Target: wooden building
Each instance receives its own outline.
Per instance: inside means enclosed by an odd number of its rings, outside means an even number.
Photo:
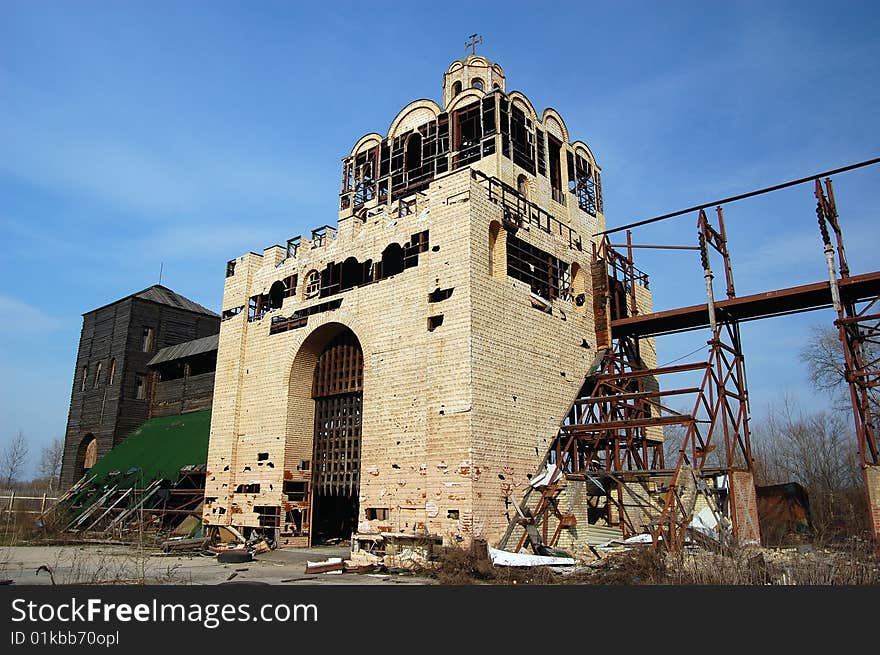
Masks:
[[[210,349],[205,350],[206,344],[192,348],[192,357],[182,359],[162,349],[218,334],[220,319],[219,315],[161,285],[153,286],[84,314],[73,384],[61,476],[61,486],[70,487],[99,459],[139,427],[150,417],[210,407],[210,391],[213,386],[213,366],[210,362]],[[162,387],[162,407],[156,410],[151,401],[159,388],[154,386],[161,376],[154,371],[172,368],[180,365],[185,372],[196,372],[179,377],[180,383],[168,379]],[[187,397],[187,401],[173,404],[172,387]],[[148,366],[164,352],[159,369]],[[199,399],[204,397],[206,382],[209,388],[207,404]]]

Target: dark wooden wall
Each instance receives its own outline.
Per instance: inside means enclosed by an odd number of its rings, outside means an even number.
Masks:
[[[219,317],[189,311],[135,297],[130,297],[84,315],[71,396],[61,476],[61,486],[67,487],[75,483],[82,473],[82,444],[87,434],[94,434],[98,442],[99,459],[148,419],[151,389],[147,387],[144,400],[136,399],[137,375],[144,375],[149,382],[153,377],[146,364],[163,347],[206,336],[219,332]],[[150,352],[143,352],[143,330],[147,326],[155,329],[154,345]],[[107,384],[111,358],[116,358],[116,374],[113,384]],[[95,386],[95,373],[99,361],[103,364],[101,378]],[[88,365],[88,377],[84,391],[82,387],[82,370]]]

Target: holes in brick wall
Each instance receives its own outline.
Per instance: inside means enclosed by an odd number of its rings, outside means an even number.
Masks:
[[[268,460],[269,456],[269,452],[262,452],[257,454],[257,461],[264,461]]]
[[[427,322],[427,328],[429,332],[433,332],[437,328],[443,324],[444,315],[440,315],[432,316],[428,317]]]
[[[429,303],[433,303],[440,302],[449,298],[453,294],[454,288],[441,289],[439,287],[430,293],[428,299]]]
[[[389,515],[389,508],[365,508],[365,514],[366,520],[387,520]]]
[[[249,484],[240,484],[235,488],[235,493],[260,493],[260,483],[251,483]]]
[[[447,513],[447,517],[448,519],[459,520],[460,518],[460,510],[456,509],[449,509]]]

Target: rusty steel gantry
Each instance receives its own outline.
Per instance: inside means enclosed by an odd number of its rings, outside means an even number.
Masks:
[[[874,390],[880,385],[880,271],[850,275],[830,177],[820,178],[880,162],[875,159],[606,231],[598,247],[594,246],[592,270],[598,353],[595,362],[555,439],[528,489],[499,545],[517,551],[529,544],[535,552],[557,545],[563,529],[576,526],[577,517],[561,509],[560,498],[567,484],[580,484],[610,525],[619,526],[622,538],[647,533],[656,547],[660,543],[673,550],[682,548],[700,494],[717,521],[737,542],[760,540],[755,498],[749,426],[749,400],[739,322],[831,307],[837,314],[835,324],[842,347],[873,536],[880,545],[880,462],[872,407]],[[827,281],[736,297],[722,205],[806,182],[814,182],[819,224],[828,271]],[[661,312],[640,314],[636,289],[648,286],[648,276],[634,266],[633,248],[699,249],[708,302]],[[667,334],[709,328],[707,359],[673,366],[647,366],[641,354],[641,342]],[[633,246],[629,228],[697,211],[698,246]],[[665,462],[663,429],[675,425],[683,435],[675,462]],[[727,298],[715,299],[710,254],[722,256]],[[663,382],[685,372],[699,372],[700,384],[689,386]],[[677,411],[668,406],[670,399],[692,398],[691,411]],[[627,229],[626,244],[611,244],[608,234]],[[714,205],[718,226],[713,226],[705,210]]]

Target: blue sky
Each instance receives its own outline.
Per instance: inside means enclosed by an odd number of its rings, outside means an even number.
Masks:
[[[609,227],[872,157],[880,154],[880,11],[875,3],[661,2],[304,3],[284,2],[0,2],[0,313],[0,447],[20,428],[32,440],[34,451],[64,430],[82,313],[154,283],[164,262],[164,284],[209,307],[220,309],[225,260],[335,220],[341,158],[364,132],[383,131],[400,108],[419,97],[440,99],[442,73],[472,31],[483,34],[482,53],[505,67],[509,89],[522,90],[539,109],[551,105],[562,113],[573,137],[589,143],[601,166]],[[738,289],[741,294],[823,279],[823,264],[810,189],[801,187],[726,209]],[[826,400],[810,390],[796,354],[811,325],[832,319],[826,312],[746,325],[744,332],[754,413],[787,392],[809,405],[823,406]],[[835,185],[854,273],[875,269],[880,236],[874,215],[880,166],[840,176]],[[657,309],[698,302],[704,298],[698,260],[693,253],[640,253],[640,265],[651,274]],[[696,216],[687,216],[638,231],[634,238],[641,243],[693,243]],[[689,334],[658,343],[661,363],[699,347],[705,335]]]

